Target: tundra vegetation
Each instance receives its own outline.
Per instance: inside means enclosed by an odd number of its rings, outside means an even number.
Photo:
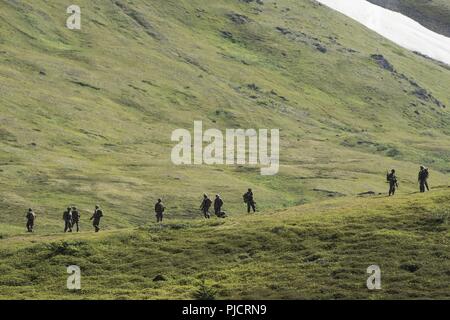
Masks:
[[[27,1],[3,0],[0,5],[0,298],[67,298],[71,299],[268,298],[449,298],[449,232],[450,84],[450,68],[401,48],[346,17],[310,0],[217,0],[76,1],[81,10],[81,31],[66,28],[66,1]],[[177,129],[191,129],[194,121],[203,121],[203,129],[280,129],[280,171],[274,176],[261,176],[259,166],[235,165],[175,166],[171,160],[171,133]],[[198,208],[203,193],[221,193],[229,218],[202,221]],[[76,205],[81,213],[81,233],[62,234],[62,211],[69,205]],[[367,266],[380,264],[382,275],[382,290],[366,290]],[[66,290],[67,265],[80,265],[82,291]],[[430,167],[431,192],[418,195],[417,173],[420,163]],[[395,198],[387,198],[386,169],[395,168],[401,185]],[[259,211],[256,215],[246,215],[241,193],[252,187]],[[103,208],[102,232],[94,234],[88,221],[97,202]],[[163,225],[154,224],[153,204],[161,196],[167,208]],[[37,214],[34,234],[25,234],[25,212],[31,206]]]

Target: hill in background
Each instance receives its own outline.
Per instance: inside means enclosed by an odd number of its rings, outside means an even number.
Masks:
[[[217,0],[77,1],[82,10],[82,31],[67,30],[66,1],[28,1],[2,0],[0,8],[0,299],[185,299],[190,298],[345,299],[449,298],[449,203],[450,113],[450,69],[399,47],[353,21],[311,0]],[[281,169],[277,176],[261,176],[258,167],[234,166],[174,166],[170,160],[172,130],[180,128],[192,130],[194,120],[202,120],[205,128],[279,128],[281,132]],[[221,193],[230,216],[226,219],[196,220],[202,193]],[[62,234],[62,210],[71,203],[82,209],[81,230],[79,234]],[[66,289],[66,266],[76,264],[82,269],[82,291],[73,293]],[[432,192],[416,194],[418,165],[430,166]],[[378,263],[382,271],[382,290],[366,290],[367,266]],[[394,166],[397,170],[401,187],[395,197],[386,198],[385,172]],[[243,215],[242,192],[252,186],[260,212],[256,215]],[[105,212],[100,233],[92,233],[88,219],[95,203],[101,204]],[[153,202],[161,195],[168,207],[165,224],[148,223],[154,219]],[[25,234],[25,210],[32,206],[37,213],[35,234]]]
[[[163,196],[170,217],[183,218],[198,217],[198,205],[204,192],[221,194],[231,215],[243,213],[242,194],[249,186],[254,189],[259,208],[266,212],[313,201],[371,191],[375,193],[386,192],[385,172],[392,167],[397,168],[402,192],[415,191],[419,163],[431,167],[431,185],[446,185],[449,179],[450,119],[449,70],[399,47],[343,16],[313,1],[170,1],[77,1],[82,9],[82,31],[66,29],[66,1],[43,2],[7,0],[0,3],[0,176],[0,234],[7,235],[23,232],[25,210],[31,206],[40,214],[39,222],[49,232],[60,231],[62,210],[69,204],[77,204],[85,218],[97,203],[101,204],[107,216],[106,228],[133,227],[153,218],[153,202]],[[259,169],[243,166],[175,166],[170,162],[171,132],[178,128],[192,129],[194,120],[202,120],[205,128],[277,128],[281,130],[280,173],[272,177],[261,177]]]

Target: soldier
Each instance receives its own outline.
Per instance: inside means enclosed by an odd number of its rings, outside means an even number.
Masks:
[[[201,209],[203,214],[206,219],[209,219],[210,217],[209,209],[210,209],[212,202],[208,197],[207,194],[204,194],[204,197],[202,202],[200,208]]]
[[[103,215],[102,211],[98,205],[96,205],[95,208],[95,210],[90,220],[93,220],[93,225],[95,229],[95,232],[99,232],[100,228],[99,227],[101,217],[103,217]]]
[[[423,167],[425,166],[420,166],[420,170],[418,174],[418,180],[420,192],[425,192],[425,187],[429,192],[429,189],[427,181],[429,175],[428,168]]]
[[[397,178],[395,174],[395,170],[393,168],[390,173],[387,174],[387,181],[389,184],[389,196],[394,195],[397,187],[398,188],[399,187],[398,184]]]
[[[28,232],[33,232],[34,225],[34,221],[36,216],[32,209],[30,207],[26,215],[27,221],[26,227]]]
[[[217,217],[224,217],[224,213],[221,210],[221,209],[223,205],[223,201],[220,196],[220,195],[217,194],[215,197],[214,206],[214,212]]]
[[[250,213],[250,209],[252,209],[254,213],[256,210],[256,204],[253,197],[252,189],[249,188],[247,192],[243,195],[244,203],[248,204],[247,205],[247,212]]]
[[[163,221],[163,213],[165,209],[165,207],[162,202],[162,199],[158,199],[156,204],[155,205],[155,210],[157,221],[157,223]]]
[[[76,225],[76,231],[79,232],[79,225],[80,217],[80,213],[74,205],[72,208],[72,227]]]
[[[65,223],[64,232],[72,232],[72,214],[71,209],[69,206],[63,214],[63,219]]]

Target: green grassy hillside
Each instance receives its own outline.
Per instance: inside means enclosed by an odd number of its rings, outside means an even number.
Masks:
[[[82,12],[82,30],[70,30],[65,27],[67,2],[0,0],[0,298],[194,298],[202,283],[219,298],[449,298],[448,227],[450,161],[450,69],[401,48],[343,16],[311,0],[256,1],[248,0],[146,0],[76,1]],[[202,120],[205,128],[281,129],[280,172],[274,176],[261,176],[258,167],[238,166],[175,166],[170,160],[172,131],[179,128],[193,130],[193,120]],[[201,221],[198,208],[203,193],[221,193],[229,219]],[[62,234],[62,210],[73,203],[82,211],[82,233]],[[65,290],[65,265],[80,264],[83,272],[83,291],[74,294]],[[383,290],[370,293],[365,287],[367,266],[379,263],[383,276]],[[430,167],[431,193],[417,195],[417,173],[420,163]],[[401,187],[394,198],[386,198],[385,170],[396,167]],[[105,210],[101,233],[93,234],[87,220],[96,202]],[[241,196],[249,186],[254,189],[259,215],[246,215]],[[165,224],[152,225],[154,200],[162,196],[167,207]],[[25,211],[31,206],[37,213],[35,234],[25,234]],[[357,197],[368,190],[375,196]],[[152,281],[159,274],[165,281]]]
[[[241,195],[249,186],[254,189],[260,210],[267,211],[342,195],[355,195],[365,191],[386,192],[385,170],[397,167],[403,193],[416,190],[416,172],[420,163],[431,167],[431,185],[447,185],[449,180],[450,118],[449,70],[406,51],[346,18],[313,1],[199,1],[160,0],[136,1],[118,0],[97,2],[78,0],[82,13],[82,30],[76,31],[65,28],[67,2],[59,0],[48,2],[1,0],[0,5],[0,233],[5,235],[23,232],[23,211],[32,206],[40,216],[45,232],[60,231],[62,209],[76,203],[87,216],[95,203],[101,204],[107,216],[106,228],[132,227],[150,219],[154,198],[163,197],[173,218],[198,217],[197,209],[203,192],[222,194],[231,215],[242,213]],[[260,177],[258,168],[235,166],[176,167],[170,162],[171,132],[177,128],[192,129],[194,120],[203,120],[205,128],[281,128],[281,167],[278,176]]]
[[[426,27],[434,31],[442,34],[450,38],[450,2],[446,0],[367,0],[370,2],[401,13],[408,16],[417,21]]]
[[[444,188],[425,194],[414,194],[392,197],[379,196],[372,198],[349,197],[324,201],[266,214],[201,221],[174,220],[160,225],[150,224],[140,228],[94,234],[85,232],[80,235],[46,234],[35,236],[19,236],[3,239],[0,254],[0,298],[67,299],[195,299],[203,283],[207,294],[217,299],[349,299],[438,299],[449,299],[450,254],[450,188]],[[74,264],[81,267],[81,291],[75,292],[66,290],[66,266]],[[369,291],[366,286],[367,267],[374,264],[381,267],[381,290]],[[158,276],[164,281],[153,281]]]

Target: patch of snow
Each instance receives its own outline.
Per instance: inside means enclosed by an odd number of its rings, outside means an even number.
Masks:
[[[397,12],[392,11],[373,4],[364,0],[315,0],[355,20],[386,38],[407,49],[415,51],[450,65],[450,38],[429,30],[414,20]]]

